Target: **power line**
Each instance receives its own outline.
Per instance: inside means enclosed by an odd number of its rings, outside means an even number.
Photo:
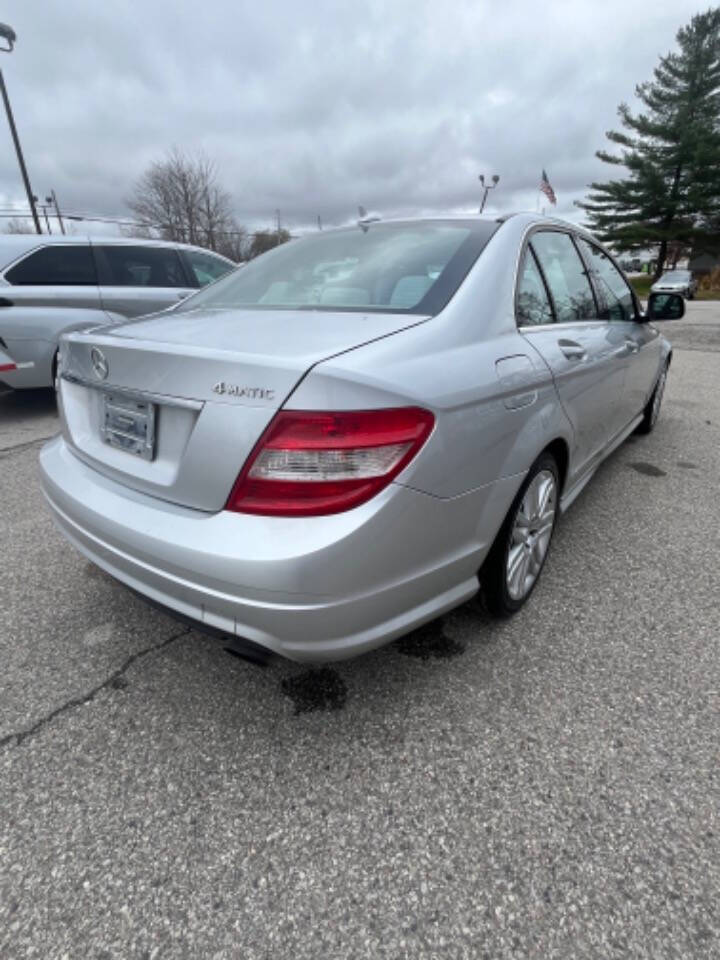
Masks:
[[[166,225],[134,220],[118,217],[104,217],[86,214],[64,212],[62,216],[66,220],[77,222],[94,222],[114,224],[119,226],[138,227],[144,229],[150,229],[163,230],[170,229],[170,225]],[[226,231],[214,229],[213,233],[219,236],[236,237],[261,235],[272,231],[265,230],[251,231],[240,230],[236,231]],[[29,211],[6,208],[10,212],[0,212],[0,218],[9,219],[28,219],[32,216]]]

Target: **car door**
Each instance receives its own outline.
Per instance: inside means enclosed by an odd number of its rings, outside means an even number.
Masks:
[[[583,263],[570,235],[562,230],[544,229],[533,233],[526,247],[519,277],[517,301],[517,316],[520,332],[544,359],[552,373],[561,403],[573,427],[574,445],[571,467],[573,476],[579,475],[599,458],[610,439],[617,421],[617,400],[622,389],[624,370],[608,337],[610,324],[600,319],[598,305]]]
[[[34,249],[8,267],[3,275],[10,287],[3,287],[3,297],[15,306],[55,306],[98,309],[101,305],[95,265],[89,242],[44,244]]]
[[[162,310],[173,305],[191,293],[194,288],[187,276],[177,250],[169,246],[103,242],[93,244],[97,268],[102,306],[108,311],[134,317]]]
[[[628,282],[604,250],[584,238],[579,238],[578,243],[592,277],[601,305],[601,314],[610,324],[612,338],[616,345],[624,370],[623,388],[619,401],[618,431],[624,429],[644,408],[657,378],[661,360],[661,345],[658,331],[651,325],[640,321],[640,312],[636,297]]]

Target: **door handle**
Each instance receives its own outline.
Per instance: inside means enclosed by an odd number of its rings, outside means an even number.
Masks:
[[[580,343],[569,340],[558,340],[558,346],[566,358],[581,361],[587,358],[587,353]]]

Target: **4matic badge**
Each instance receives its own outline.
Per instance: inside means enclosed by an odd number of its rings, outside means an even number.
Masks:
[[[252,399],[273,400],[275,393],[274,389],[259,387],[248,387],[219,381],[212,387],[212,391],[220,395],[225,395]]]

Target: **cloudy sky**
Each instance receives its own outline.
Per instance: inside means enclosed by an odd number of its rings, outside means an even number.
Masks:
[[[673,48],[676,30],[705,5],[693,0],[617,2],[503,0],[261,0],[208,0],[192,5],[173,0],[6,0],[0,4],[0,20],[13,26],[19,38],[14,53],[0,56],[35,192],[43,197],[53,187],[65,211],[128,217],[125,200],[142,169],[174,145],[215,158],[223,185],[231,193],[239,220],[255,228],[270,224],[278,207],[284,223],[296,230],[320,217],[328,224],[349,220],[359,204],[384,215],[476,210],[479,196],[478,172],[502,177],[486,208],[489,213],[535,208],[540,170],[545,167],[558,197],[557,214],[579,220],[573,201],[582,196],[588,182],[607,173],[593,155],[616,120],[617,103],[633,99],[634,84],[650,77],[659,55]],[[6,122],[0,114],[0,209],[23,202],[23,191]]]

